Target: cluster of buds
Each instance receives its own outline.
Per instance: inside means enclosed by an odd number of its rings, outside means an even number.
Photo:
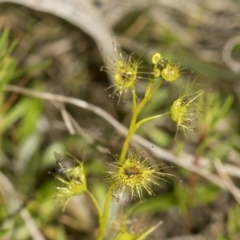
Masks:
[[[167,59],[162,57],[160,53],[157,52],[152,55],[151,60],[153,67],[154,77],[155,79],[160,78],[160,77],[166,81],[170,82],[174,81],[180,76],[179,67],[178,65],[170,63],[171,62]]]
[[[112,80],[113,84],[109,87],[112,88],[113,86],[114,90],[113,95],[117,95],[121,97],[123,93],[127,94],[128,90],[135,91],[134,86],[138,79],[152,79],[150,78],[158,79],[162,78],[164,80],[170,82],[176,80],[180,75],[179,65],[171,63],[168,59],[162,57],[160,53],[154,53],[151,58],[152,66],[153,64],[152,72],[149,72],[149,78],[141,76],[137,76],[142,73],[138,71],[141,61],[138,59],[134,59],[134,54],[128,54],[120,52],[115,49],[116,55],[116,61],[107,56],[106,58],[107,66],[102,66],[100,71],[106,71],[112,76]],[[144,74],[148,74],[145,71]]]

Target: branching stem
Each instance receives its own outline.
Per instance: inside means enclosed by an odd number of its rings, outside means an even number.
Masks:
[[[121,163],[124,161],[131,139],[136,130],[136,124],[138,116],[140,112],[145,105],[152,97],[157,90],[159,88],[163,81],[161,78],[158,83],[152,88],[153,83],[154,82],[150,81],[147,87],[148,91],[148,94],[145,94],[144,98],[143,99],[135,109],[133,112],[129,129],[128,133],[124,142],[122,150],[119,161]]]
[[[143,119],[136,123],[136,130],[144,123],[151,120],[162,117],[163,116],[170,114],[168,113],[170,112],[166,112],[166,113],[153,116],[146,118]]]

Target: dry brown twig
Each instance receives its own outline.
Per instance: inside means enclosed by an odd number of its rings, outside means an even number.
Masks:
[[[52,103],[60,110],[63,120],[68,131],[71,135],[77,134],[76,133],[76,132],[72,124],[71,120],[69,116],[69,113],[67,112],[63,103],[55,102]]]
[[[59,103],[54,102],[53,103],[61,112],[62,117],[65,125],[70,135],[78,134],[84,137],[85,140],[90,144],[95,146],[95,148],[97,148],[99,152],[104,153],[109,153],[110,151],[110,150],[100,145],[83,130],[78,123],[73,117],[65,108],[63,104],[58,102]]]
[[[202,176],[215,184],[221,188],[226,189],[226,187],[223,180],[216,175],[215,175],[208,170],[210,161],[208,159],[202,158],[199,159],[199,166],[196,166],[193,162],[194,157],[192,155],[185,153],[182,154],[180,158],[178,158],[168,151],[162,149],[156,145],[145,139],[137,135],[134,135],[132,140],[139,144],[148,150],[151,154],[160,159],[182,167],[198,174]],[[9,85],[5,89],[5,91],[19,93],[30,96],[42,99],[49,100],[52,102],[66,103],[74,105],[92,112],[106,120],[110,124],[117,130],[120,134],[126,136],[128,129],[112,117],[112,116],[102,109],[94,105],[88,103],[82,100],[64,96],[60,95],[37,91],[17,86]]]

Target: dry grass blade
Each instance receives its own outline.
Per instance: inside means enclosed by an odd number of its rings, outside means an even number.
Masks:
[[[224,46],[222,52],[222,56],[223,60],[228,67],[233,71],[237,73],[240,72],[240,64],[236,61],[233,59],[232,54],[233,49],[240,43],[240,35],[236,36],[227,41]]]
[[[1,186],[0,191],[5,191],[1,194],[6,198],[6,202],[10,200],[9,199],[14,202],[14,204],[16,207],[16,209],[11,209],[9,210],[14,211],[20,207],[21,205],[20,201],[18,199],[17,193],[13,186],[9,180],[4,174],[0,172],[0,184]],[[26,225],[33,240],[45,240],[44,236],[42,234],[39,230],[36,224],[29,213],[25,208],[20,211],[20,215],[26,224]]]
[[[76,132],[73,126],[70,118],[68,113],[65,108],[63,104],[58,103],[57,106],[58,104],[57,108],[58,107],[61,113],[62,117],[67,129],[68,129],[68,132],[72,135],[76,134]]]
[[[234,197],[236,201],[240,204],[240,189],[235,186],[235,185],[227,173],[223,165],[219,159],[216,159],[214,162],[214,164],[219,174],[224,181],[224,184],[229,191]]]

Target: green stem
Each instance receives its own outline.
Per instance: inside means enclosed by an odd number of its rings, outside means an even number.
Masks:
[[[135,109],[132,116],[131,121],[129,128],[129,130],[123,145],[122,151],[120,156],[119,161],[121,163],[124,161],[131,139],[136,130],[136,123],[138,116],[138,115],[147,102],[150,100],[156,91],[160,86],[162,84],[163,80],[161,79],[154,87],[150,92],[153,82],[150,82],[148,86],[147,87],[149,90],[147,95],[146,93],[143,99]]]
[[[150,80],[146,88],[146,89],[145,93],[144,98],[148,96],[151,90],[153,84],[155,80],[153,79],[151,80]]]
[[[136,129],[137,129],[144,123],[151,120],[164,116],[169,114],[169,112],[166,112],[166,113],[153,116],[145,118],[136,123]]]
[[[132,92],[132,111],[133,113],[136,108],[136,97],[137,99],[135,90],[133,87]]]
[[[104,232],[106,225],[108,217],[109,210],[112,196],[112,193],[114,189],[115,185],[115,183],[112,183],[107,193],[107,194],[104,207],[103,215],[101,217],[99,230],[97,240],[102,240],[104,236]]]
[[[99,205],[96,199],[92,193],[88,190],[87,189],[87,193],[91,199],[97,211],[99,221],[100,223],[101,214],[101,210]]]
[[[137,240],[143,240],[149,235],[158,227],[162,224],[161,220],[157,225],[153,226],[144,232],[139,236],[135,239]]]
[[[124,142],[123,146],[119,160],[119,163],[122,163],[124,160],[132,137],[136,130],[136,124],[138,116],[140,112],[145,105],[152,97],[156,91],[160,86],[162,84],[163,80],[162,79],[152,88],[152,84],[153,86],[154,80],[150,81],[147,87],[147,93],[139,104],[140,105],[136,106],[136,95],[134,90],[132,91],[133,95],[133,110],[131,122],[130,124],[128,133]],[[108,190],[104,206],[103,215],[102,214],[100,221],[100,225],[97,240],[102,240],[104,236],[104,231],[106,227],[106,222],[107,224],[109,210],[112,197],[112,193],[115,187],[115,183],[113,182]]]

